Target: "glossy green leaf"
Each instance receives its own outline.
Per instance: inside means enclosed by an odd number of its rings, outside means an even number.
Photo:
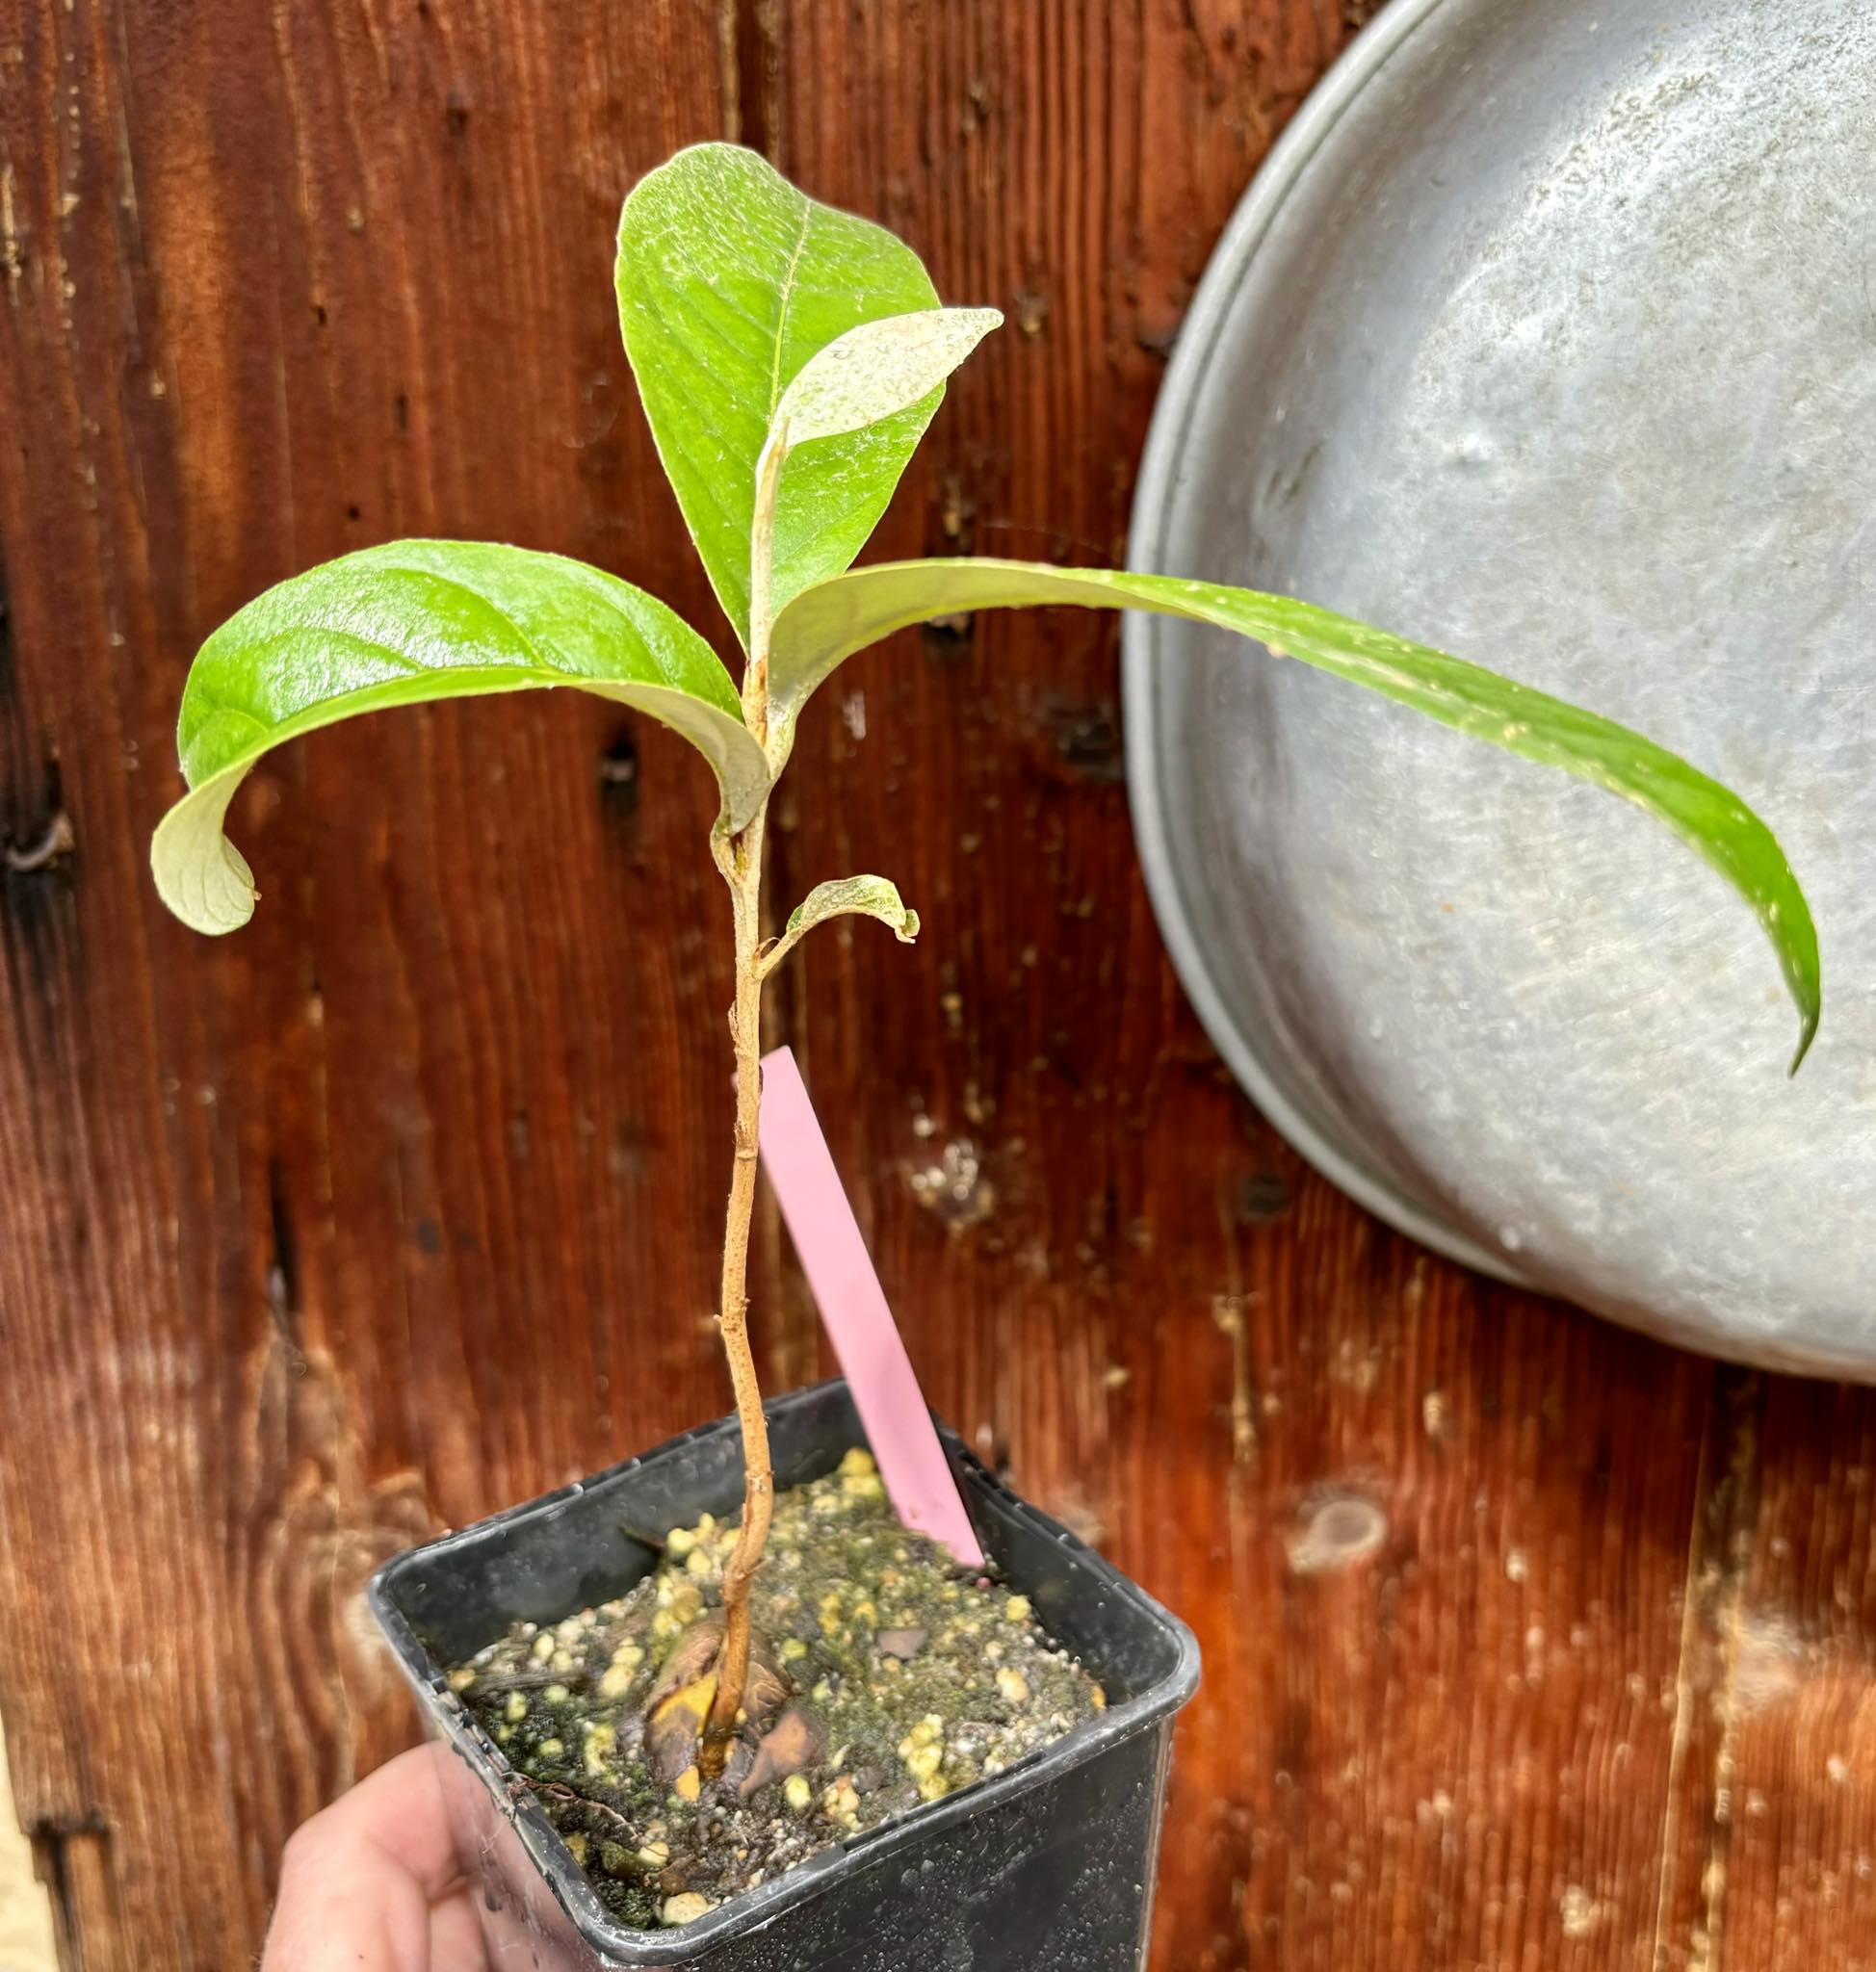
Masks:
[[[762,971],[765,975],[773,970],[809,930],[834,918],[847,915],[867,915],[887,925],[901,943],[914,943],[920,928],[918,914],[905,906],[896,886],[888,879],[873,875],[859,875],[820,883],[790,916],[784,933],[764,956]]]
[[[314,568],[265,592],[217,630],[196,656],[185,687],[177,734],[181,764],[192,791],[165,817],[152,844],[152,868],[164,901],[195,928],[215,934],[235,929],[251,916],[256,894],[248,866],[222,832],[227,808],[243,778],[265,752],[285,740],[355,714],[466,695],[573,686],[629,705],[662,720],[696,744],[717,775],[728,826],[742,827],[766,797],[769,780],[761,748],[743,726],[735,687],[710,646],[667,608],[627,584],[575,560],[497,544],[413,540],[369,549]]]
[[[799,595],[776,619],[769,680],[775,759],[785,759],[795,719],[814,688],[847,657],[898,629],[937,616],[1024,604],[1132,608],[1211,623],[1373,690],[1472,737],[1598,785],[1653,815],[1719,871],[1752,906],[1773,946],[1802,1023],[1793,1072],[1812,1041],[1821,1011],[1821,981],[1816,933],[1805,896],[1771,831],[1737,796],[1683,761],[1630,730],[1475,665],[1306,604],[1223,585],[1159,576],[1073,570],[984,558],[888,564],[853,571]]]
[[[817,352],[861,324],[937,308],[939,297],[915,253],[877,225],[809,199],[751,150],[716,143],[687,149],[640,181],[624,204],[618,238],[616,284],[624,341],[663,463],[717,594],[740,637],[747,644],[756,465],[784,392]],[[788,456],[777,489],[771,587],[775,610],[803,588],[847,567],[873,529],[943,395],[938,382],[916,403],[866,428],[802,444]]]

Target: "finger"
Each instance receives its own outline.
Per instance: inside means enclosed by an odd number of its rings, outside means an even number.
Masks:
[[[430,1972],[486,1972],[488,1959],[480,1918],[471,1890],[465,1885],[454,1890],[431,1907],[430,1918]]]
[[[321,1840],[368,1838],[417,1881],[428,1898],[436,1898],[456,1881],[459,1873],[442,1785],[443,1765],[453,1756],[441,1744],[430,1743],[403,1753],[378,1769],[305,1826],[302,1834],[321,1828]]]
[[[430,1972],[430,1906],[456,1881],[456,1867],[436,1764],[448,1754],[439,1747],[428,1747],[401,1755],[305,1824],[287,1845],[276,1907],[261,1972]]]

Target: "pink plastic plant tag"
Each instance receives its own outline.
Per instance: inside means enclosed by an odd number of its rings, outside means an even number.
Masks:
[[[759,1152],[871,1443],[884,1485],[903,1524],[932,1538],[967,1566],[981,1566],[984,1559],[870,1256],[791,1051],[784,1047],[765,1056]]]

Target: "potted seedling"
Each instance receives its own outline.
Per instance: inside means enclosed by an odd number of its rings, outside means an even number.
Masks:
[[[178,742],[189,791],[158,827],[152,860],[163,898],[195,927],[225,933],[251,916],[256,890],[222,826],[242,779],[272,746],[357,713],[482,693],[576,686],[657,717],[702,752],[721,795],[707,848],[727,888],[735,967],[733,1158],[718,1315],[737,1414],[595,1479],[401,1558],[378,1578],[375,1602],[437,1726],[463,1753],[455,1785],[464,1858],[482,1871],[490,1941],[528,1947],[534,1964],[1095,1971],[1136,1964],[1143,1953],[1171,1716],[1197,1676],[1189,1636],[1110,1568],[947,1443],[991,1566],[970,1571],[896,1524],[839,1383],[763,1405],[748,1339],[745,1282],[762,1094],[758,1025],[764,983],[813,928],[840,915],[870,916],[909,941],[918,921],[884,876],[840,875],[814,888],[772,934],[762,896],[764,821],[809,697],[842,662],[904,625],[1025,603],[1142,609],[1189,617],[1340,677],[1513,753],[1588,779],[1648,810],[1724,874],[1759,914],[1800,1012],[1800,1059],[1820,1012],[1816,940],[1804,897],[1771,834],[1740,799],[1642,737],[1467,662],[1298,602],[1196,581],[974,558],[852,567],[960,361],[1000,319],[993,310],[944,308],[916,255],[881,228],[810,200],[751,152],[714,143],[684,151],[632,191],[618,231],[617,290],[625,345],[664,466],[743,657],[740,688],[704,636],[645,592],[595,567],[508,545],[420,539],[357,552],[282,583],[238,612],[202,646],[183,692]]]

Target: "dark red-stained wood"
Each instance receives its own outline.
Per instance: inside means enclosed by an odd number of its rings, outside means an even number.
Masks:
[[[686,140],[740,133],[811,188],[903,229],[951,298],[1002,305],[1011,322],[958,380],[878,548],[1118,558],[1145,421],[1204,257],[1264,148],[1368,7],[1322,0],[319,0],[269,9],[218,0],[0,6],[0,1704],[20,1816],[35,1838],[73,1967],[239,1968],[259,1944],[279,1849],[294,1823],[404,1739],[412,1721],[360,1599],[371,1567],[408,1539],[561,1481],[726,1408],[710,1316],[727,1162],[726,906],[704,853],[708,777],[662,733],[557,695],[389,718],[287,749],[255,777],[237,820],[267,895],[252,927],[210,945],[165,918],[143,873],[146,835],[176,789],[170,730],[187,657],[218,619],[266,584],[342,548],[416,532],[502,536],[594,558],[719,628],[644,432],[616,336],[608,266],[617,201],[638,173]],[[1115,624],[1061,613],[908,635],[854,663],[810,713],[772,836],[776,904],[856,867],[892,873],[927,925],[910,952],[870,928],[820,935],[777,983],[770,1028],[797,1047],[934,1401],[1014,1478],[1190,1619],[1208,1653],[1204,1690],[1180,1728],[1155,1964],[1194,1969],[1807,1967],[1875,1961],[1874,1407],[1861,1394],[1724,1371],[1464,1274],[1386,1232],[1311,1175],[1234,1089],[1185,1006],[1146,908],[1120,782]],[[775,1388],[829,1366],[771,1215],[759,1239],[755,1315]]]

